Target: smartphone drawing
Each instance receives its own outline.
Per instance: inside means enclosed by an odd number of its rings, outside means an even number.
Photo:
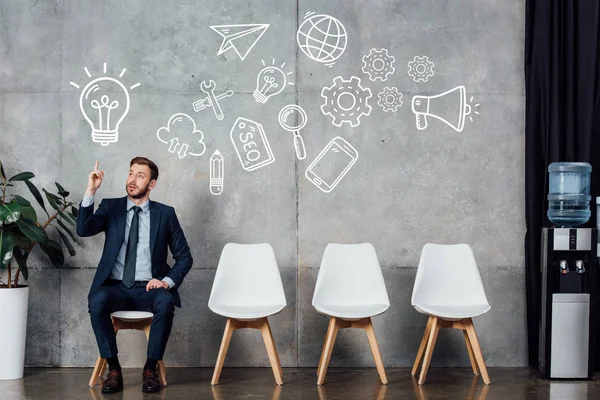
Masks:
[[[308,179],[312,183],[325,193],[331,192],[355,163],[358,157],[358,152],[353,146],[344,139],[340,137],[336,137],[327,144],[327,145],[315,159],[306,170],[305,174]]]

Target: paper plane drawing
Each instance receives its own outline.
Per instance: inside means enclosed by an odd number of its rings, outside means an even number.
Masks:
[[[240,58],[244,60],[251,50],[262,36],[270,25],[268,24],[241,24],[239,25],[222,25],[210,26],[211,29],[218,33],[223,37],[223,41],[217,55],[221,55],[228,50],[233,48]]]

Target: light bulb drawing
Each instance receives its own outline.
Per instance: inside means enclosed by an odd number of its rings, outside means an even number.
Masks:
[[[265,67],[257,74],[256,88],[253,94],[256,101],[260,103],[266,103],[268,99],[282,92],[286,85],[294,85],[294,83],[288,81],[286,77],[294,72],[284,73],[282,69],[285,65],[285,62],[279,67],[275,66],[275,59],[273,58],[271,67],[266,65],[263,59],[262,63]]]
[[[99,143],[103,146],[108,146],[108,144],[117,142],[119,138],[119,127],[129,111],[130,105],[130,99],[128,88],[118,80],[109,76],[103,76],[92,80],[82,89],[79,102],[81,112],[90,126],[92,131],[91,135],[93,142]],[[83,67],[88,78],[93,78],[87,67]],[[123,69],[117,78],[121,78],[126,73],[126,68]],[[141,84],[137,83],[129,87],[129,90],[135,89]],[[80,90],[80,86],[71,80],[70,84]],[[105,62],[103,65],[103,73],[106,74],[107,70],[107,66]]]

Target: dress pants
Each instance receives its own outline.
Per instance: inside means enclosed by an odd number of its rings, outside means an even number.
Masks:
[[[174,314],[174,302],[171,294],[166,288],[153,289],[147,292],[146,287],[147,282],[136,282],[133,287],[127,288],[120,280],[108,280],[100,288],[89,296],[88,305],[91,321],[101,357],[106,358],[116,357],[118,352],[115,334],[110,315],[114,311],[145,311],[154,313],[148,342],[147,357],[156,360],[162,360],[172,325]]]

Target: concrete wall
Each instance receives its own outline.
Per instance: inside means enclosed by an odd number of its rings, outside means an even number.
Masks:
[[[56,180],[81,199],[87,176],[97,158],[107,175],[98,197],[123,196],[129,159],[141,154],[157,161],[162,173],[152,199],[175,206],[196,260],[181,289],[183,308],[178,309],[165,360],[168,366],[212,366],[215,361],[225,321],[206,307],[221,248],[228,242],[269,242],[274,246],[289,306],[270,320],[283,366],[316,367],[327,327],[327,318],[312,309],[311,300],[322,252],[328,242],[372,242],[377,249],[392,307],[374,322],[386,366],[411,366],[427,319],[409,305],[420,251],[424,243],[470,243],[475,253],[492,310],[475,321],[486,361],[491,366],[526,366],[526,337],[523,236],[524,232],[524,93],[523,72],[524,2],[495,0],[325,1],[155,1],[7,0],[0,2],[0,157],[8,174],[22,170],[34,171],[37,185],[50,188]],[[91,366],[97,354],[86,306],[86,295],[102,250],[103,236],[83,240],[63,271],[54,270],[40,254],[33,256],[26,364],[32,366]],[[89,81],[84,66],[94,78],[102,75],[103,63],[107,63],[107,75],[116,76],[127,67],[121,80],[128,88],[138,82],[140,86],[130,90],[131,109],[121,125],[119,142],[104,147],[91,141],[90,128],[79,110],[79,90],[70,85],[71,80],[82,87]],[[296,32],[308,11],[333,15],[347,28],[347,49],[331,68],[310,59],[296,45]],[[321,113],[321,90],[337,76],[356,76],[372,91],[370,115],[362,117],[359,127],[334,126],[330,117]],[[426,130],[417,130],[410,102],[415,95],[438,95],[462,84],[478,111],[460,133],[432,117]],[[357,162],[331,193],[324,193],[305,178],[304,171],[325,145],[337,135],[349,141],[360,153]],[[262,123],[277,161],[253,172],[243,171],[228,134],[238,116]],[[207,150],[203,156],[178,158],[156,139],[156,131],[178,112],[190,114],[204,134]],[[232,49],[217,57],[222,40],[209,25],[266,23],[271,25],[243,62]],[[363,332],[343,331],[339,334],[331,366],[368,366],[374,364]],[[237,332],[233,339],[226,366],[266,366],[269,362],[258,332]],[[275,58],[293,84],[263,105],[252,98],[258,71]],[[305,108],[309,120],[303,131],[308,158],[296,160],[291,134],[281,128],[276,117],[282,106],[295,102]],[[442,332],[431,365],[438,366],[469,365],[464,342],[459,332]],[[371,81],[362,70],[362,57],[372,48],[386,48],[395,59],[395,72],[385,81]],[[219,122],[210,109],[194,113],[190,104],[201,97],[200,81],[213,78],[219,93],[234,89],[234,96],[221,101],[225,118]],[[145,345],[141,333],[128,332],[118,335],[123,365],[134,366],[143,363]],[[209,158],[217,148],[225,156],[225,193],[217,197],[209,193]],[[434,75],[425,82],[415,82],[407,72],[407,62],[425,54],[435,64]],[[377,104],[377,94],[385,87],[396,86],[403,95],[403,105],[395,112],[384,112]],[[450,117],[452,105],[441,111]]]

